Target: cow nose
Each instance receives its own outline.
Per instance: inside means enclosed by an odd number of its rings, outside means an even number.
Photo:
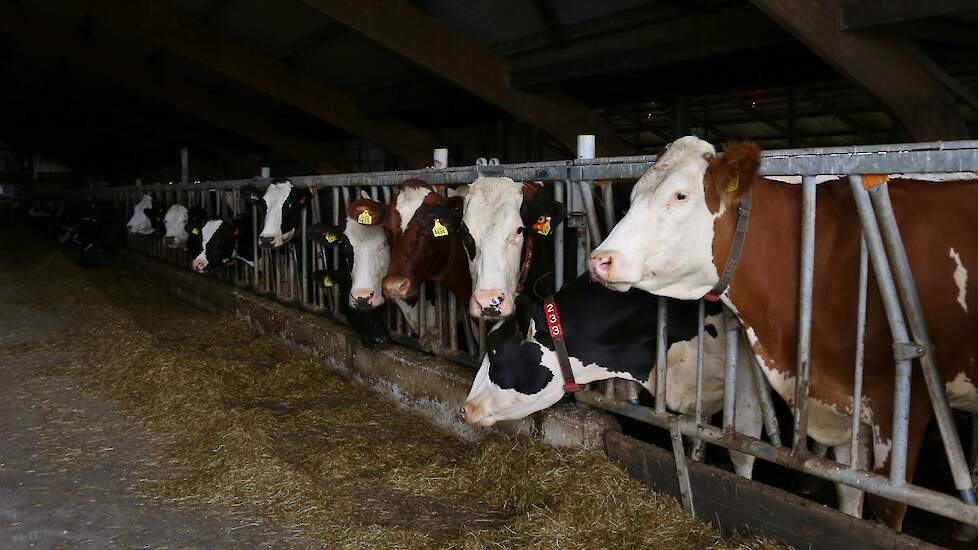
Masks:
[[[173,236],[165,236],[164,239],[165,244],[169,245],[173,245],[176,244],[176,238]]]
[[[509,315],[512,311],[512,301],[508,299],[507,293],[501,290],[490,290],[486,291],[478,291],[472,294],[471,302],[472,311],[475,316],[489,318],[497,318]]]
[[[613,262],[613,252],[597,252],[597,251],[591,254],[590,265],[592,278],[601,282],[606,282],[609,278]]]
[[[274,237],[268,237],[262,236],[259,240],[260,247],[269,248],[273,247],[275,239]]]
[[[386,297],[392,299],[408,299],[413,297],[417,291],[410,278],[406,277],[389,276],[384,279],[383,284],[383,292]]]
[[[192,266],[195,271],[202,272],[206,269],[206,262],[205,262],[201,260],[194,260],[192,264]]]
[[[375,291],[363,289],[353,289],[351,292],[351,305],[358,309],[371,309],[377,306],[377,296]]]

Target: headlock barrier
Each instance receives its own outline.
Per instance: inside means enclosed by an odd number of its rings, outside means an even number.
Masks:
[[[889,184],[876,174],[940,174],[978,171],[978,141],[764,151],[758,173],[763,176],[784,176],[782,185],[801,185],[801,227],[798,310],[798,337],[792,444],[783,443],[768,377],[756,359],[747,371],[753,379],[766,437],[754,437],[735,430],[737,375],[738,342],[746,339],[734,313],[727,309],[722,426],[712,425],[703,412],[704,356],[704,303],[700,300],[694,414],[682,415],[667,409],[667,368],[655,368],[654,406],[640,405],[636,384],[619,380],[593,384],[575,395],[578,401],[669,430],[673,443],[683,503],[690,513],[696,512],[686,470],[686,459],[702,460],[704,444],[720,446],[978,527],[971,467],[966,460],[937,365],[911,269],[890,200]],[[306,238],[309,226],[326,222],[338,226],[346,215],[346,206],[363,195],[388,204],[396,187],[409,179],[420,179],[446,195],[452,187],[469,184],[481,176],[505,176],[517,181],[539,181],[566,208],[567,216],[554,235],[556,287],[587,270],[588,255],[615,226],[628,185],[645,174],[656,161],[656,156],[594,158],[594,136],[579,136],[578,159],[506,165],[481,159],[475,166],[447,167],[447,150],[435,150],[432,169],[286,178],[296,187],[314,189],[290,245],[264,250],[258,261],[236,263],[214,270],[218,278],[290,305],[344,321],[339,286],[316,281],[313,274],[340,267],[338,258]],[[820,367],[810,363],[813,326],[813,285],[815,266],[816,188],[823,183],[819,176],[847,176],[862,230],[861,249],[858,281],[837,281],[841,284],[858,284],[856,354],[851,363],[853,386],[849,461],[838,462],[825,457],[825,445],[811,445],[807,436],[812,372]],[[391,340],[477,367],[486,349],[486,323],[470,323],[468,309],[439,283],[427,283],[420,288],[419,306],[409,310],[387,302],[384,317]],[[870,265],[894,344],[895,393],[889,475],[874,473],[858,455],[867,425],[863,423],[863,358]],[[229,218],[250,212],[256,240],[263,222],[261,209],[247,204],[240,190],[247,185],[261,189],[272,181],[266,171],[262,177],[242,180],[138,186],[95,190],[97,199],[112,202],[122,225],[144,195],[152,196],[155,204],[182,204],[206,209],[209,218]],[[911,391],[928,393],[958,495],[948,495],[907,482],[907,454]],[[128,235],[128,247],[189,269],[191,260],[184,251],[168,249],[157,235]],[[667,300],[659,297],[656,366],[666,363]],[[926,381],[926,388],[910,387],[915,363]],[[688,454],[682,440],[692,440]]]

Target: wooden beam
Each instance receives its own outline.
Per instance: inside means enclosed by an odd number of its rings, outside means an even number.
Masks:
[[[560,48],[566,47],[568,43],[568,38],[558,14],[553,4],[552,0],[533,0],[535,8],[551,39],[553,46]]]
[[[892,110],[916,140],[926,141],[968,138],[968,131],[953,98],[938,79],[892,37],[872,31],[850,33],[839,29],[836,19],[840,0],[825,0],[818,2],[783,0],[751,0],[753,4],[760,8],[841,73],[866,88]]]
[[[229,101],[214,97],[183,80],[173,78],[164,73],[153,73],[146,69],[141,62],[129,59],[115,48],[84,40],[69,28],[60,26],[47,18],[30,14],[22,10],[0,7],[0,30],[17,38],[22,44],[43,55],[57,59],[63,57],[72,63],[143,95],[249,138],[306,164],[316,172],[330,173],[343,171],[344,166],[336,161],[330,161],[326,145],[301,136],[282,132],[277,122],[256,112],[233,108]]]
[[[625,145],[611,126],[590,108],[559,92],[537,94],[511,89],[508,84],[509,66],[502,56],[484,47],[473,39],[451,30],[436,19],[401,0],[301,0],[307,5],[344,24],[500,109],[553,137],[569,151],[575,151],[577,134],[595,134],[601,154],[619,154],[625,151]]]
[[[272,56],[259,53],[243,43],[233,40],[156,0],[77,0],[79,5],[119,28],[127,29],[172,51],[294,107],[322,121],[342,129],[390,151],[400,157],[411,167],[430,166],[432,150],[438,146],[433,137],[418,128],[394,121],[358,119],[354,99],[351,95],[326,85],[314,78],[296,71]]]
[[[842,0],[839,9],[839,27],[843,30],[855,30],[917,20],[934,16],[947,15],[965,11],[977,11],[978,7],[973,0]]]

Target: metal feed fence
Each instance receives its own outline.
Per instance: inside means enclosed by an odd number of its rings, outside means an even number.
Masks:
[[[725,313],[727,337],[724,366],[723,426],[712,426],[702,413],[704,306],[700,301],[695,412],[691,417],[666,410],[667,368],[657,368],[654,407],[644,407],[626,399],[638,395],[631,384],[625,400],[615,399],[614,383],[604,383],[604,391],[586,390],[576,394],[579,401],[670,430],[684,505],[694,513],[682,438],[692,439],[691,458],[702,459],[704,443],[732,449],[827,480],[847,485],[978,527],[971,471],[965,459],[934,357],[927,329],[885,183],[866,189],[861,176],[868,174],[978,172],[978,141],[952,142],[764,151],[759,174],[771,176],[801,176],[801,263],[799,329],[793,445],[783,446],[768,381],[755,360],[752,371],[768,441],[738,433],[734,427],[737,345],[741,328],[729,311]],[[859,469],[854,456],[847,465],[823,458],[824,448],[808,449],[807,432],[814,261],[816,176],[848,174],[862,229],[853,397],[852,456],[859,450],[860,424],[868,268],[872,266],[895,345],[895,406],[890,476]],[[327,221],[338,225],[348,203],[364,192],[375,199],[390,202],[391,188],[412,177],[434,185],[465,185],[484,175],[506,176],[518,181],[536,180],[550,182],[556,199],[566,204],[568,214],[564,226],[555,233],[555,272],[558,288],[567,278],[565,267],[583,274],[589,252],[616,223],[613,182],[639,179],[655,161],[654,155],[594,159],[594,136],[580,136],[577,160],[500,165],[492,160],[465,167],[447,167],[447,151],[436,150],[432,169],[288,178],[293,185],[329,190],[321,195],[314,192],[311,207],[301,215],[303,236],[309,224]],[[322,289],[310,281],[313,271],[337,267],[338,259],[316,249],[308,239],[296,237],[296,246],[266,253],[255,265],[218,269],[218,277],[299,308],[320,313],[331,311],[340,322],[338,288]],[[484,352],[485,324],[473,329],[464,306],[436,283],[422,286],[420,303],[425,305],[428,292],[435,292],[434,320],[426,319],[427,307],[418,307],[412,332],[402,311],[388,302],[387,321],[393,340],[474,366]],[[912,360],[917,359],[924,375],[959,498],[905,482]],[[268,184],[270,175],[264,170],[261,178],[193,184],[137,186],[99,191],[101,198],[113,200],[124,222],[143,193],[165,202],[205,207],[212,217],[243,213],[240,187]],[[129,237],[129,246],[187,268],[190,260],[185,253],[163,250],[158,237]],[[659,299],[656,365],[665,366],[666,300]],[[251,209],[256,237],[262,222],[257,209]],[[595,180],[605,180],[596,191]]]

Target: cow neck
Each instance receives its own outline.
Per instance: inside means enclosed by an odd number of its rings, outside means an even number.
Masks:
[[[726,291],[735,272],[741,256],[746,239],[751,210],[752,197],[753,193],[751,188],[745,194],[739,202],[737,212],[737,219],[732,242],[730,246],[724,268],[716,285],[705,296],[706,300],[715,302],[720,300],[720,296]]]
[[[775,347],[762,349],[756,342],[753,346],[755,353],[765,356],[767,366],[785,372],[794,372],[793,354],[796,349],[797,336],[794,331],[797,326],[800,222],[800,185],[777,185],[758,177],[751,187],[756,199],[752,205],[754,224],[750,239],[745,241],[740,256],[739,267],[732,277],[722,301],[731,307],[745,328],[763,336],[764,343]],[[734,220],[729,219],[725,222],[718,220],[717,229],[728,236],[724,241],[732,241]],[[717,247],[730,246],[719,241]],[[794,398],[782,395],[787,401]]]
[[[543,308],[545,320],[556,352],[563,379],[563,383],[562,388],[565,393],[573,393],[580,390],[580,386],[576,381],[564,339],[565,335],[560,319],[557,304],[553,296],[549,296],[545,302]]]

